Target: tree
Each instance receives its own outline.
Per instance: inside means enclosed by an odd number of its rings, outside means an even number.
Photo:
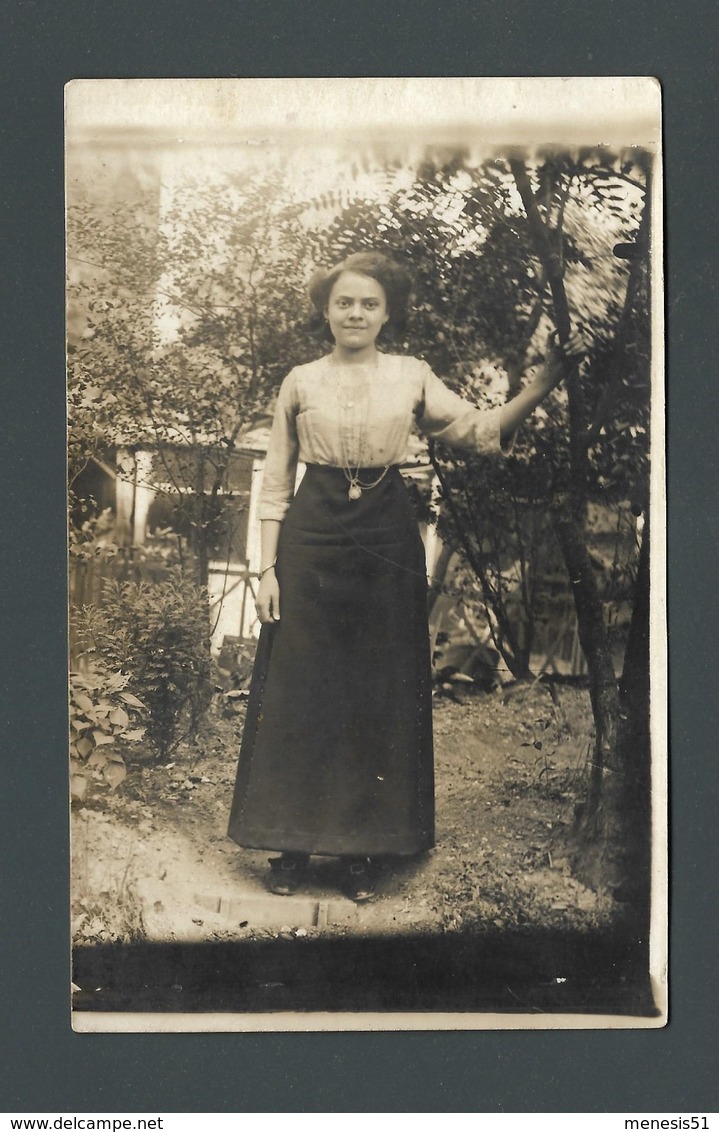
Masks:
[[[649,392],[648,305],[646,289],[647,197],[648,155],[638,152],[548,152],[530,161],[517,155],[471,167],[465,155],[423,162],[411,187],[397,192],[384,203],[356,201],[339,216],[324,238],[323,256],[337,259],[346,248],[384,247],[402,259],[415,274],[417,302],[400,347],[425,357],[443,378],[479,404],[494,405],[517,389],[523,372],[542,361],[547,333],[554,328],[565,342],[571,325],[583,327],[590,349],[581,367],[568,367],[566,386],[555,393],[520,438],[512,461],[498,468],[480,460],[456,460],[438,448],[431,454],[442,485],[442,506],[437,518],[442,534],[458,548],[477,577],[495,643],[515,676],[529,677],[536,580],[553,545],[561,550],[577,615],[579,637],[588,665],[596,734],[589,796],[583,809],[582,834],[584,845],[605,841],[606,822],[622,800],[606,797],[619,783],[626,796],[629,779],[619,776],[618,732],[621,700],[605,613],[603,587],[592,555],[588,503],[641,510],[646,502]],[[630,260],[613,255],[616,244],[641,251]],[[509,606],[509,589],[520,601]]]
[[[593,489],[620,481],[623,492],[646,498],[649,362],[648,307],[646,303],[646,252],[649,211],[645,203],[633,234],[636,253],[630,261],[623,304],[618,315],[610,348],[598,349],[591,358],[586,387],[574,365],[567,364],[569,475],[558,491],[556,483],[551,508],[552,522],[572,584],[581,644],[588,664],[596,735],[589,795],[581,815],[586,844],[594,848],[603,841],[613,813],[637,811],[628,799],[637,789],[637,777],[620,764],[620,696],[599,592],[587,550],[586,506]],[[623,200],[622,187],[627,182],[645,191],[647,171],[646,164],[602,152],[554,165],[549,177],[552,188],[547,201],[533,188],[526,163],[516,156],[509,162],[527,218],[533,248],[547,278],[551,294],[552,312],[560,342],[566,342],[573,322],[565,285],[566,259],[561,253],[562,226],[552,220],[551,200],[564,185],[578,179],[590,200],[617,213]],[[640,663],[640,650],[626,653],[624,688],[633,680],[632,666]],[[599,471],[609,455],[613,464],[608,476]],[[629,452],[621,435],[629,432]],[[641,616],[642,602],[635,603],[636,615]],[[648,831],[645,826],[639,837],[646,842]],[[613,807],[606,795],[619,796]],[[649,549],[645,533],[644,564]],[[631,444],[639,436],[641,447]],[[607,443],[599,440],[607,432]]]
[[[445,381],[481,406],[497,405],[519,388],[528,369],[542,362],[550,329],[565,341],[571,324],[583,326],[589,345],[587,358],[537,413],[506,464],[455,459],[438,445],[431,455],[443,489],[436,520],[443,538],[460,551],[475,575],[495,644],[518,680],[530,678],[538,583],[550,556],[561,551],[589,671],[596,740],[582,829],[585,842],[601,843],[610,810],[618,812],[626,800],[628,777],[621,777],[619,724],[643,654],[634,622],[621,687],[617,680],[605,612],[606,590],[592,555],[589,504],[642,511],[647,493],[649,362],[647,271],[647,154],[585,150],[473,162],[463,152],[432,154],[402,175],[380,163],[365,170],[365,189],[354,192],[349,168],[343,198],[288,199],[280,170],[179,192],[159,218],[147,207],[147,223],[137,224],[137,204],[113,205],[108,220],[86,204],[71,209],[71,255],[96,261],[96,277],[76,284],[89,318],[71,358],[71,417],[79,460],[110,435],[153,446],[186,509],[202,582],[220,496],[230,490],[229,467],[242,431],[263,410],[288,366],[317,355],[318,347],[307,328],[304,289],[311,264],[337,261],[351,251],[382,247],[406,263],[415,278],[416,298],[408,324],[389,347],[423,356]],[[609,798],[612,784],[621,784],[622,797]]]
[[[69,263],[86,267],[71,286],[76,326],[70,349],[69,384],[71,478],[99,451],[112,444],[152,450],[155,461],[154,479],[167,483],[181,525],[188,533],[197,583],[206,586],[209,562],[220,524],[229,520],[219,505],[233,497],[232,463],[242,434],[264,412],[289,364],[312,356],[315,348],[306,328],[307,235],[299,219],[300,208],[284,199],[279,171],[206,184],[184,185],[161,215],[154,215],[152,204],[84,199],[69,206]],[[148,223],[138,225],[138,215],[148,217]]]

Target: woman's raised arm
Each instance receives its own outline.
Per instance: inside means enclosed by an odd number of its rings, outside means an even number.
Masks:
[[[574,331],[563,348],[550,344],[544,365],[531,383],[502,407],[500,415],[500,439],[503,447],[509,443],[517,429],[562,379],[565,373],[565,358],[576,358],[586,351],[581,336]]]
[[[511,453],[513,436],[519,426],[565,375],[564,357],[575,357],[586,350],[579,335],[574,333],[562,349],[552,346],[548,349],[546,362],[529,385],[503,406],[490,409],[480,409],[447,387],[424,362],[424,398],[418,413],[418,425],[425,434],[460,451],[490,454],[502,452]]]

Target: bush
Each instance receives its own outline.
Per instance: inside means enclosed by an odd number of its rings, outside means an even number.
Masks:
[[[125,760],[117,747],[117,740],[137,741],[143,738],[145,731],[138,723],[145,711],[143,703],[126,689],[129,677],[120,673],[110,673],[101,665],[82,673],[70,672],[70,716],[71,796],[74,801],[84,800],[90,776],[115,790],[126,776]]]
[[[194,739],[211,701],[212,691],[209,639],[209,607],[207,591],[188,581],[177,568],[164,580],[156,583],[111,581],[105,584],[102,609],[85,607],[80,618],[79,631],[81,638],[106,666],[127,675],[129,688],[143,700],[149,713],[145,735],[159,757],[165,758],[186,738]]]

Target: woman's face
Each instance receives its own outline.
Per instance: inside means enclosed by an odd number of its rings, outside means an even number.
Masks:
[[[337,279],[330,293],[325,313],[333,336],[338,347],[351,352],[365,350],[373,345],[382,327],[388,320],[386,296],[383,287],[371,277],[345,270]]]

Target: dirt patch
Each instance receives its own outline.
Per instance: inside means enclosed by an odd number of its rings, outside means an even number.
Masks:
[[[226,719],[220,702],[214,704],[205,734],[196,748],[183,750],[168,764],[137,763],[115,793],[97,786],[73,813],[73,940],[76,945],[145,939],[191,941],[240,939],[250,937],[474,930],[521,927],[591,929],[609,925],[616,908],[607,891],[587,889],[574,879],[559,847],[585,788],[592,723],[586,690],[562,686],[552,697],[542,684],[491,693],[473,693],[462,702],[439,697],[435,703],[437,847],[420,859],[385,870],[373,902],[359,907],[339,895],[336,861],[313,860],[306,886],[294,897],[271,896],[264,887],[268,854],[241,850],[227,838],[226,830],[243,718],[242,709]]]

